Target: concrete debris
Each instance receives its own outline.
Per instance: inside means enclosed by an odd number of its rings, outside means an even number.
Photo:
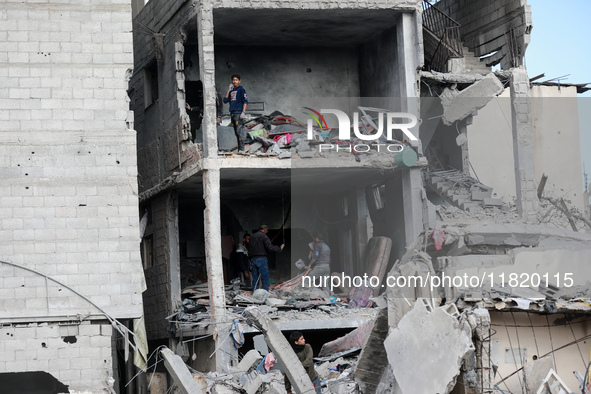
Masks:
[[[217,126],[218,149],[224,151],[231,151],[238,147],[237,139],[233,127],[223,126]]]
[[[245,147],[245,152],[250,153],[256,153],[263,145],[262,143],[257,141]]]
[[[264,333],[266,342],[277,360],[281,365],[290,366],[283,371],[291,383],[296,393],[309,393],[314,392],[314,387],[309,377],[289,343],[273,322],[256,307],[249,307],[244,311],[245,317],[252,319],[252,324]]]
[[[168,348],[165,347],[160,350],[160,353],[164,359],[165,366],[182,393],[185,394],[194,394],[205,393],[193,378],[186,365],[180,357],[176,355]]]
[[[291,152],[287,151],[282,151],[277,157],[280,159],[284,159],[291,158]]]
[[[269,296],[270,294],[269,292],[263,289],[258,289],[253,292],[252,297],[258,301],[262,303],[264,303]]]
[[[443,121],[446,125],[450,125],[457,121],[462,120],[483,107],[496,96],[504,91],[504,86],[495,75],[491,73],[484,78],[478,81],[461,91],[454,90],[446,88],[440,97],[443,105]]]
[[[234,377],[237,378],[241,375],[251,371],[252,369],[256,368],[256,365],[260,362],[263,357],[261,355],[256,349],[252,349],[246,353],[238,365],[230,370],[229,373],[233,374]]]
[[[451,314],[448,306],[433,309],[428,301],[424,299],[418,299],[411,311],[404,316],[386,339],[384,343],[388,359],[397,382],[404,393],[450,393],[454,386],[464,358],[475,350],[471,340],[472,334],[469,326],[462,327],[455,315],[458,309],[452,309]],[[425,380],[425,371],[429,371],[429,378]]]
[[[263,382],[260,375],[258,371],[254,371],[248,374],[244,374],[241,376],[239,381],[247,394],[256,394]]]
[[[301,158],[314,158],[316,154],[316,152],[314,151],[299,151],[298,154],[300,157]]]
[[[533,361],[525,365],[523,369],[524,373],[524,381],[526,392],[531,393],[536,393],[538,388],[542,385],[548,374],[552,369],[554,365],[554,360],[552,356],[548,356]]]
[[[388,361],[384,345],[384,341],[388,334],[388,312],[386,307],[379,311],[360,356],[354,374],[363,392],[375,392],[388,366]]]

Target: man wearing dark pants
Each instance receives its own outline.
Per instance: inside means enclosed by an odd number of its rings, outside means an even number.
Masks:
[[[262,288],[267,291],[269,291],[269,274],[267,256],[267,252],[281,252],[284,247],[284,243],[280,247],[272,244],[267,235],[269,226],[263,223],[259,227],[259,231],[250,236],[249,251],[249,255],[251,259],[252,273],[251,277],[253,286],[253,293],[262,283]]]
[[[234,129],[238,144],[238,151],[244,151],[244,139],[242,135],[242,124],[248,102],[246,92],[244,87],[240,86],[241,79],[239,74],[232,74],[232,83],[229,87],[227,92],[223,100],[224,103],[230,103],[229,109],[231,116],[231,122]]]

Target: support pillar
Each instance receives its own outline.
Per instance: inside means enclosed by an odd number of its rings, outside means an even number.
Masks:
[[[203,152],[205,157],[213,158],[217,157],[218,147],[217,137],[215,75],[214,46],[213,15],[213,6],[211,0],[204,0],[199,3],[199,9],[197,17],[197,24],[199,56],[200,74],[201,80],[203,84],[203,93],[204,105],[202,125],[203,141]]]
[[[220,175],[220,169],[208,169],[203,171],[204,200],[206,205],[204,213],[205,250],[211,313],[216,323],[214,328],[216,332],[215,339],[215,368],[217,372],[227,372],[232,365],[233,359],[237,359],[237,352],[229,335],[230,323],[224,324],[220,323],[226,320],[225,295],[222,259],[221,230]]]
[[[536,220],[538,207],[539,202],[537,198],[534,157],[534,143],[532,121],[532,114],[529,79],[525,68],[522,67],[511,70],[510,87],[512,119],[513,148],[514,154],[517,206],[518,214],[529,222]]]
[[[420,168],[410,168],[402,172],[403,202],[403,209],[405,233],[405,245],[407,246],[415,242],[420,233],[423,231],[423,189]]]
[[[359,274],[363,272],[365,267],[363,267],[365,249],[369,240],[368,227],[368,210],[366,198],[365,188],[358,187],[354,189],[352,193],[353,201],[353,208],[355,216],[355,229],[354,233],[356,236],[356,258],[355,274]]]
[[[168,290],[168,315],[174,313],[181,304],[180,258],[179,246],[178,207],[178,195],[174,190],[168,193],[166,201],[166,226],[165,224],[168,268],[167,276]],[[170,335],[168,345],[175,350],[178,342],[176,337]]]

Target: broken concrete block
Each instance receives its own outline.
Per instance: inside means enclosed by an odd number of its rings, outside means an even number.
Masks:
[[[411,311],[405,314],[398,325],[385,340],[384,344],[389,362],[396,380],[403,393],[448,393],[453,389],[464,358],[474,349],[471,339],[471,330],[463,330],[457,319],[443,307],[433,309],[426,299],[418,299]],[[425,379],[425,371],[429,371],[429,378]]]
[[[264,338],[264,335],[260,334],[262,335],[257,335],[253,337],[254,346],[257,351],[263,356],[266,356],[269,352],[267,345]]]
[[[471,191],[471,199],[475,201],[482,201],[486,198],[491,198],[492,194],[492,191],[483,191],[479,189],[476,189]]]
[[[488,198],[484,198],[483,201],[484,206],[497,206],[501,207],[503,206],[503,202],[502,199]]]
[[[284,159],[291,158],[291,152],[289,151],[282,151],[278,156],[279,159]]]
[[[537,389],[541,386],[545,378],[554,365],[554,361],[552,355],[530,362],[524,366],[524,380],[526,392],[531,393],[535,393]]]
[[[267,151],[268,154],[272,154],[277,155],[281,154],[284,151],[282,151],[277,143],[274,143]]]
[[[467,88],[459,92],[448,89],[445,89],[441,97],[443,108],[443,115],[442,119],[445,125],[450,125],[457,121],[464,119],[476,111],[484,107],[490,101],[504,90],[503,85],[492,72],[484,78],[476,82]]]
[[[258,151],[263,145],[261,142],[257,141],[245,148],[245,151],[248,153],[254,153]]]
[[[464,241],[464,237],[459,236],[457,244],[448,252],[449,257],[450,256],[460,256],[468,253],[470,250],[466,245]]]
[[[308,151],[310,150],[309,141],[304,139],[302,139],[298,141],[296,148],[296,150],[298,153],[304,151]]]
[[[236,378],[237,378],[244,374],[248,372],[260,362],[262,358],[261,354],[257,350],[253,349],[246,353],[240,362],[236,367],[231,368],[229,372]]]
[[[230,151],[238,147],[238,143],[233,127],[217,126],[217,130],[218,148],[220,150],[226,151]]]
[[[266,301],[270,294],[267,290],[263,289],[258,289],[253,292],[252,297],[262,303]]]
[[[260,373],[258,371],[254,371],[249,374],[242,375],[240,379],[240,383],[247,394],[256,394],[263,382],[262,381]]]
[[[465,237],[465,241],[467,245],[476,245],[484,243],[485,239],[484,236],[480,235],[474,235],[470,234]]]
[[[312,158],[314,157],[316,152],[314,151],[298,151],[298,156],[299,154],[300,158]]]
[[[165,366],[182,393],[185,394],[195,394],[204,393],[200,386],[196,383],[188,369],[187,365],[183,362],[181,358],[173,353],[170,349],[165,347],[159,351],[164,359]]]
[[[256,326],[264,333],[266,342],[272,351],[278,363],[284,366],[289,366],[289,368],[285,368],[284,372],[291,383],[293,388],[296,393],[313,393],[315,389],[307,373],[286,338],[268,316],[264,314],[256,307],[249,307],[244,310],[244,315],[254,321]]]

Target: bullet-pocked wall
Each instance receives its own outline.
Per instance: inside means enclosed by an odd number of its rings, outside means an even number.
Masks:
[[[216,86],[224,96],[228,90],[232,74],[239,74],[248,95],[249,105],[247,112],[269,114],[276,110],[293,116],[292,100],[298,98],[379,96],[384,97],[399,97],[401,90],[399,78],[398,43],[396,36],[396,25],[401,11],[392,10],[352,9],[311,10],[277,9],[214,9]],[[229,112],[226,105],[223,113]]]

